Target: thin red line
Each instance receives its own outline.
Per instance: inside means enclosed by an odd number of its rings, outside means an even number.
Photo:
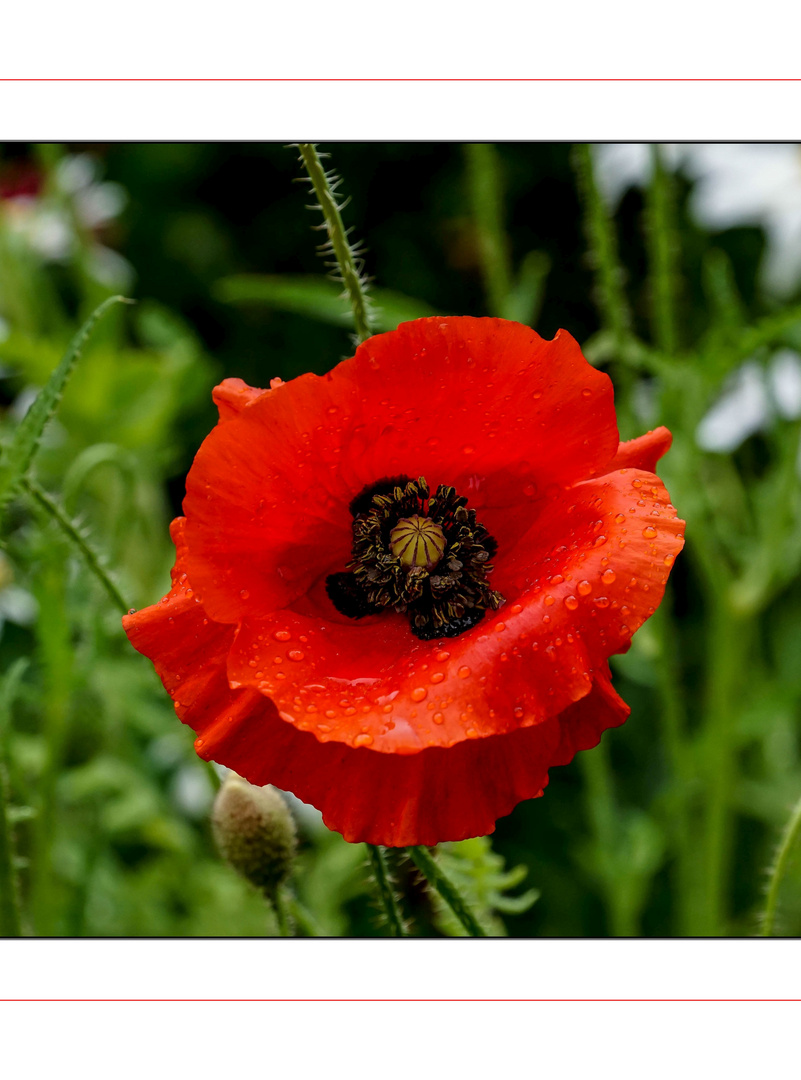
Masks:
[[[371,1002],[382,1003],[485,1003],[489,1002],[508,1003],[631,1003],[635,1002],[652,1003],[753,1003],[757,1002],[774,1003],[800,1003],[801,998],[103,998],[102,998],[0,998],[0,1003],[93,1003],[100,1002],[119,1003],[123,1002],[136,1003],[162,1002],[191,1003],[217,1003],[222,1002],[243,1003],[247,1002],[260,1003],[367,1003]]]
[[[190,77],[186,78],[158,77],[0,77],[0,82],[90,82],[216,82],[313,83],[345,82],[390,83],[440,82],[451,83],[471,82],[548,83],[604,83],[608,82],[635,83],[694,83],[701,82],[724,83],[737,82],[748,83],[759,82],[792,83],[801,82],[801,77],[784,78],[778,77],[622,77],[550,77],[452,77],[312,77],[308,78],[286,77]]]

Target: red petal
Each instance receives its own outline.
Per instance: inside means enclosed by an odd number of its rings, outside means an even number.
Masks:
[[[435,318],[405,324],[392,333],[372,337],[325,378],[307,374],[257,398],[237,416],[214,429],[201,447],[188,478],[185,504],[190,552],[189,571],[212,617],[230,622],[279,610],[307,592],[316,580],[346,563],[351,545],[349,501],[368,484],[387,475],[425,476],[432,488],[443,482],[457,487],[501,545],[511,545],[530,524],[543,497],[604,467],[618,446],[611,381],[584,361],[576,342],[562,330],[549,343],[523,325],[493,319]]]
[[[218,408],[221,421],[229,420],[235,417],[248,405],[270,391],[253,388],[238,378],[227,378],[212,391],[212,397]]]
[[[226,676],[226,661],[234,629],[209,620],[184,574],[184,519],[177,519],[171,530],[178,549],[173,588],[163,602],[124,618],[125,629],[136,648],[152,658],[182,720],[197,730],[196,750],[203,757],[228,766],[256,784],[272,783],[321,808],[327,825],[352,842],[364,841],[394,846],[456,840],[493,831],[496,819],[510,812],[518,802],[542,794],[550,765],[567,763],[576,751],[596,744],[603,729],[622,723],[629,711],[609,686],[607,665],[602,665],[587,696],[543,724],[485,738],[470,738],[449,749],[434,748],[410,755],[381,753],[336,742],[324,742],[280,718],[273,703],[253,689],[230,689]]]
[[[545,502],[532,531],[510,552],[499,551],[492,582],[508,600],[505,606],[456,639],[422,643],[412,636],[405,621],[392,613],[360,621],[334,621],[318,614],[287,610],[261,620],[246,620],[240,627],[228,662],[231,685],[255,687],[275,702],[282,717],[324,742],[336,741],[386,752],[411,754],[434,746],[449,747],[476,736],[485,737],[541,723],[586,695],[608,656],[628,648],[632,635],[660,602],[673,560],[683,546],[683,527],[661,481],[652,473],[625,469],[580,484]]]
[[[657,463],[668,450],[672,443],[672,434],[666,427],[660,427],[634,439],[620,443],[617,453],[611,462],[603,468],[602,472],[605,473],[624,468],[635,468],[650,472],[655,472]],[[600,471],[592,475],[602,475]]]

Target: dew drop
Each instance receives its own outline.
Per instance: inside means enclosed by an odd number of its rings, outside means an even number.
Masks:
[[[366,733],[361,733],[354,738],[353,743],[354,747],[368,747],[372,745],[374,741],[373,737]]]
[[[594,547],[599,547],[603,545],[607,542],[607,537],[602,534],[597,537],[594,542]]]
[[[670,566],[674,561],[674,555],[666,555],[663,561],[665,565]]]
[[[241,599],[246,600],[249,598],[249,591],[245,589],[241,589],[239,594],[241,598]]]
[[[601,581],[606,584],[611,584],[616,580],[616,576],[615,572],[611,569],[607,569],[602,575]]]
[[[552,606],[555,602],[555,598],[551,595],[546,595],[544,599],[544,604],[547,606]]]
[[[510,610],[511,614],[519,614],[522,610],[522,605],[518,604],[514,604]]]
[[[604,608],[608,607],[610,602],[607,597],[597,597],[594,602],[598,608]]]
[[[519,705],[514,707],[514,713],[515,717],[519,719],[524,716],[524,710],[522,706]]]
[[[576,597],[572,595],[566,597],[564,602],[566,607],[572,611],[578,609],[578,601]]]
[[[304,659],[305,655],[301,650],[290,650],[287,655],[289,659],[296,662],[300,662]]]
[[[495,633],[502,633],[506,628],[506,624],[503,622],[498,622],[495,627]]]
[[[287,641],[291,639],[291,633],[287,630],[276,630],[273,635],[274,639],[278,641]]]
[[[432,718],[435,724],[440,725],[444,723],[444,716],[442,712],[435,712]]]
[[[621,524],[625,522],[625,515],[619,512],[614,519],[617,524]]]
[[[592,587],[589,581],[583,580],[578,583],[577,588],[580,595],[585,596],[589,595],[592,591]]]
[[[330,719],[336,718],[336,711],[332,709],[325,710],[325,716]]]
[[[590,397],[592,393],[592,391],[588,388],[583,388],[581,394],[582,392],[582,396],[586,399]]]
[[[435,658],[439,662],[443,662],[447,661],[450,657],[450,653],[446,651],[442,650],[437,653]]]
[[[459,668],[457,673],[459,678],[466,679],[470,677],[471,673],[471,669],[467,666],[463,666]]]
[[[649,525],[644,528],[642,533],[643,537],[649,539],[653,538],[657,536],[657,531],[654,527]]]
[[[436,684],[440,683],[444,680],[445,676],[443,672],[436,672],[431,675],[430,679],[431,683]]]
[[[411,695],[412,700],[418,702],[423,700],[427,695],[427,689],[423,687],[418,687],[411,691]]]
[[[555,585],[561,584],[564,580],[564,576],[560,574],[556,574],[550,578],[550,584]]]

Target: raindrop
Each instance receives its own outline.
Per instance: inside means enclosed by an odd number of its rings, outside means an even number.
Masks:
[[[657,536],[657,531],[654,527],[649,525],[644,528],[642,533],[643,537],[649,539],[653,538]]]
[[[427,689],[423,687],[418,687],[413,690],[410,695],[413,701],[419,702],[423,700],[427,695]]]
[[[576,610],[578,607],[578,599],[574,596],[570,595],[565,598],[565,606],[570,610]]]
[[[583,580],[578,583],[577,588],[580,595],[584,596],[589,595],[592,590],[592,587],[589,581]]]
[[[301,650],[290,650],[287,655],[289,659],[296,662],[300,662],[304,659],[305,655]]]
[[[608,584],[613,583],[616,579],[616,575],[614,571],[608,568],[603,574],[601,579],[603,583]]]

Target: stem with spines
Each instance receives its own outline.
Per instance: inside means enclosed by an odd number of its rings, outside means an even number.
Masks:
[[[774,929],[778,900],[779,889],[787,867],[792,849],[801,831],[801,799],[794,808],[786,826],[771,867],[764,913],[760,930],[760,936],[771,937]]]
[[[390,931],[391,936],[402,937],[407,935],[402,915],[392,883],[384,849],[378,845],[366,844],[371,869],[377,888],[378,897]]]
[[[406,849],[410,858],[432,887],[437,891],[470,936],[479,938],[488,935],[476,918],[466,901],[452,881],[447,877],[425,846],[411,846]]]
[[[341,208],[336,199],[335,190],[340,180],[324,169],[315,145],[299,143],[298,146],[302,160],[310,179],[322,211],[331,249],[335,257],[353,314],[354,325],[358,341],[362,342],[371,336],[369,301],[356,252],[348,240],[348,235],[341,218]]]

